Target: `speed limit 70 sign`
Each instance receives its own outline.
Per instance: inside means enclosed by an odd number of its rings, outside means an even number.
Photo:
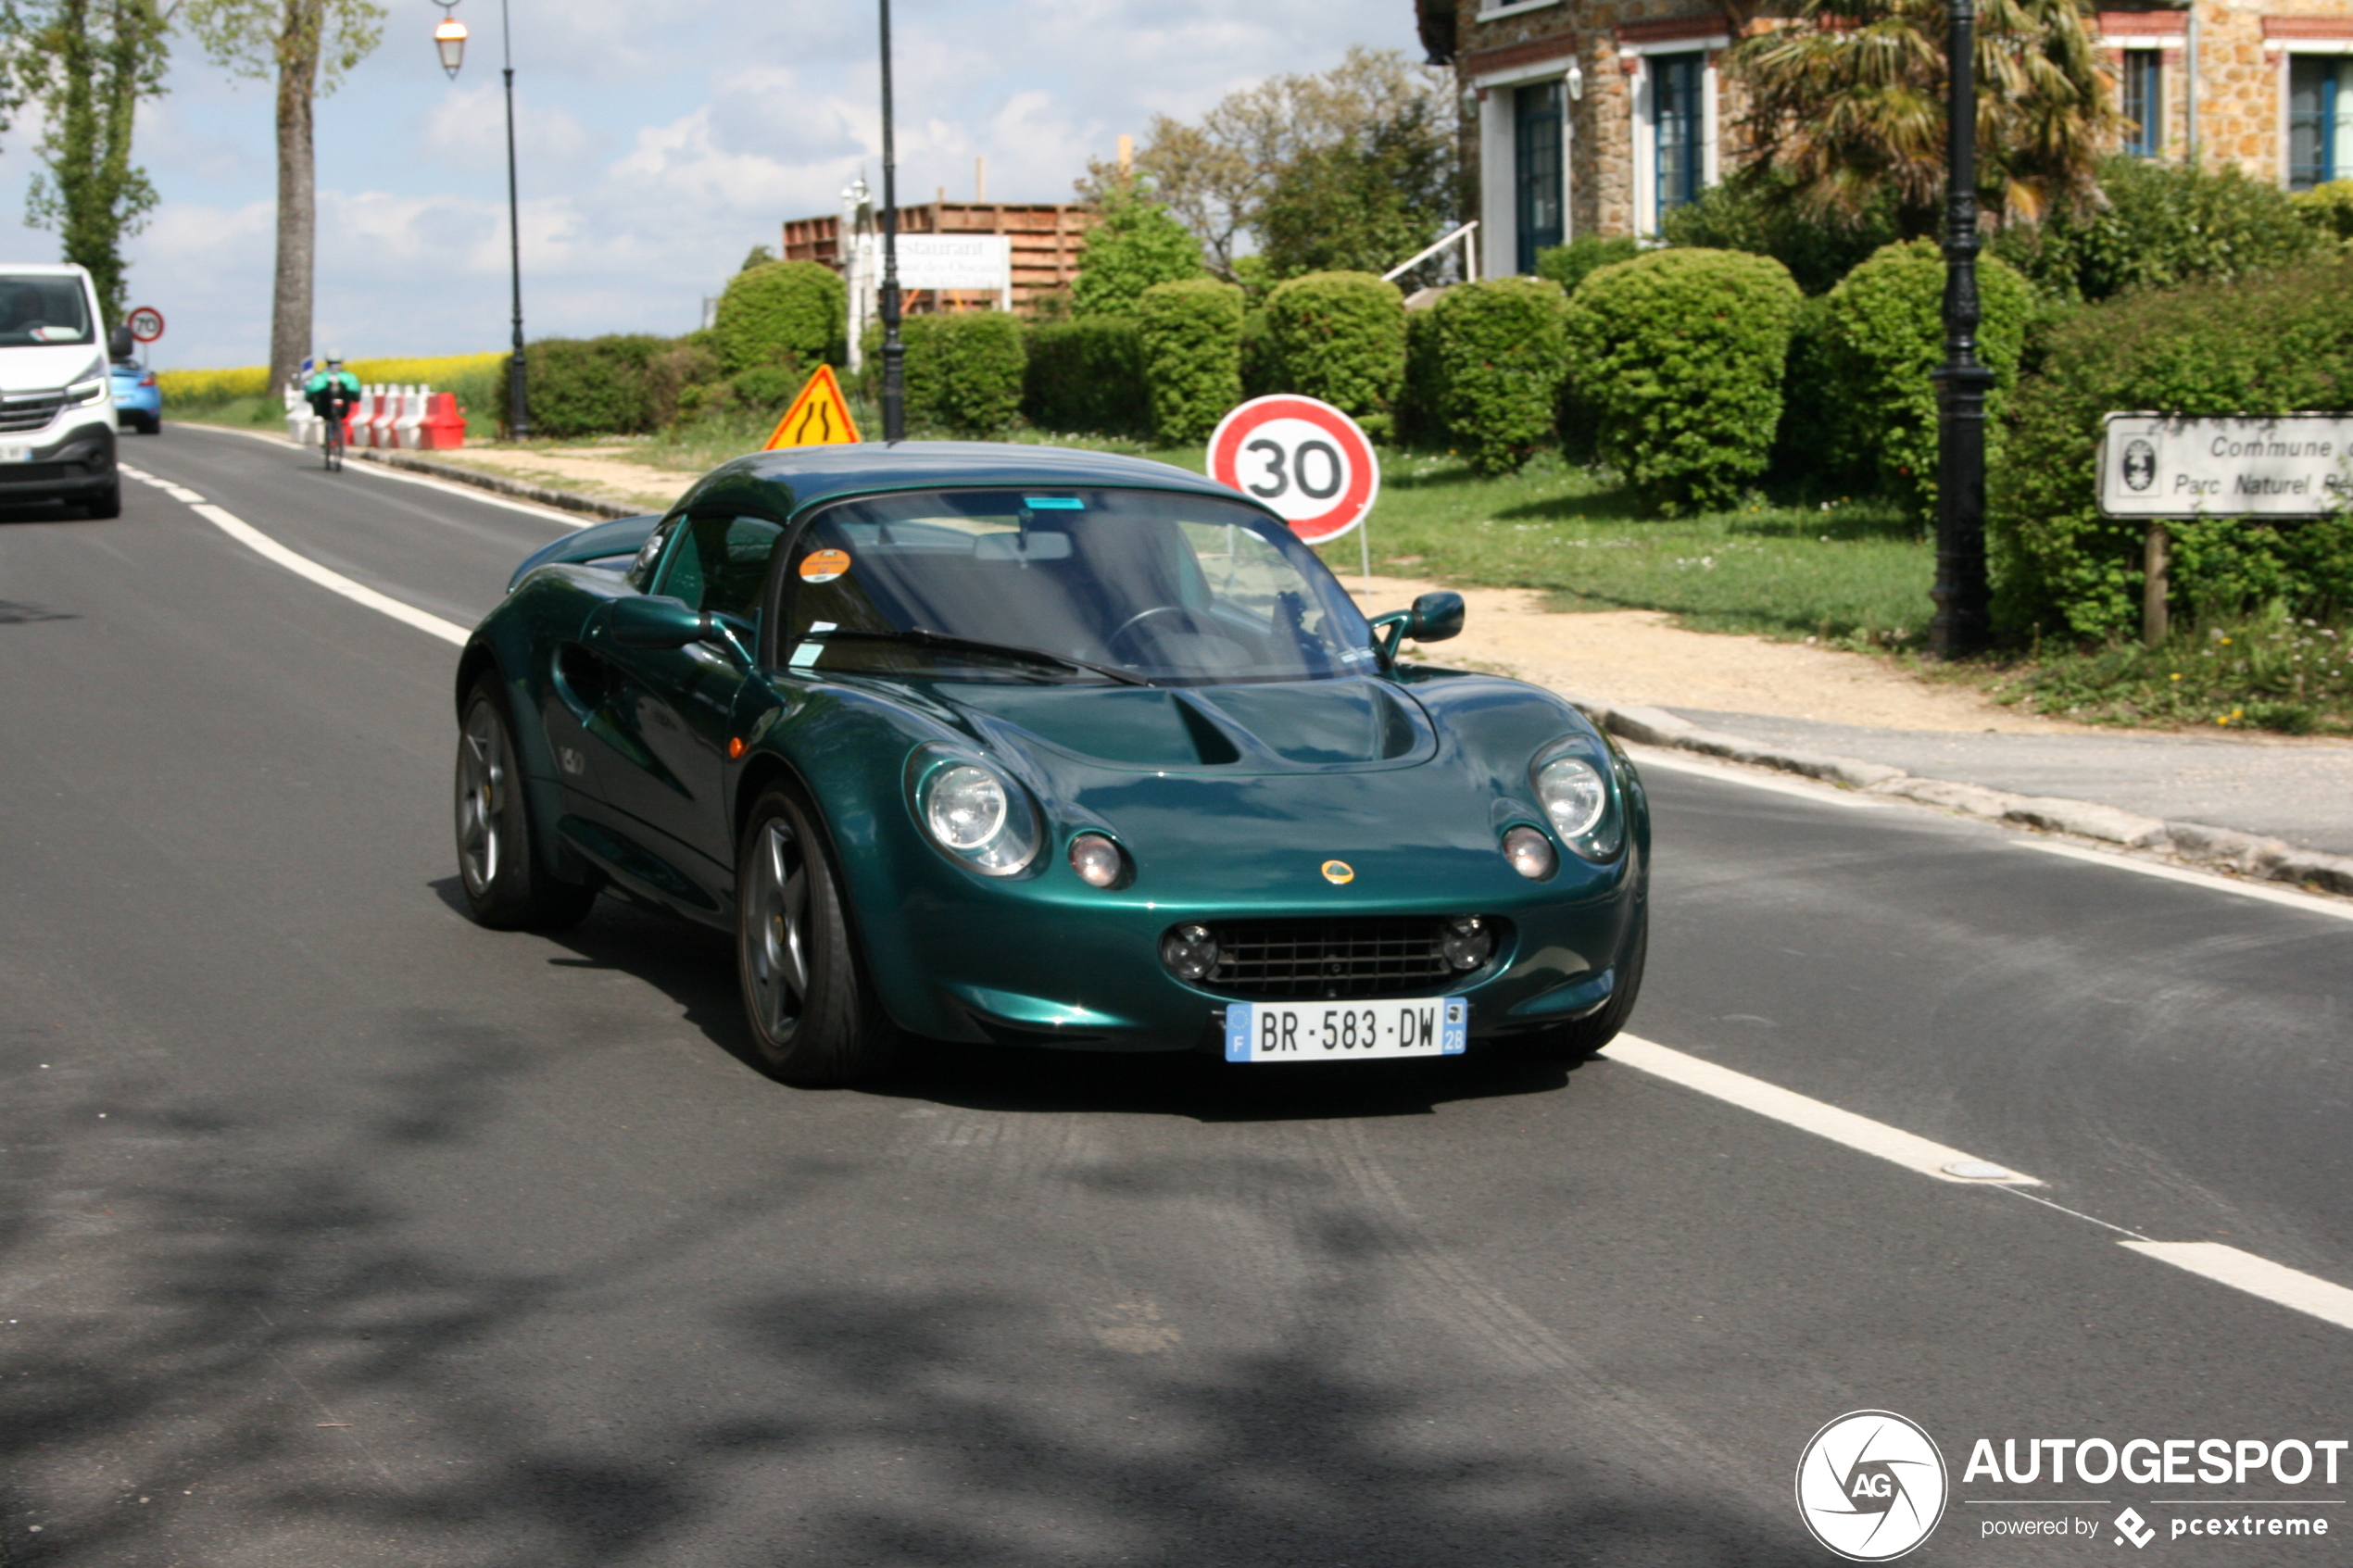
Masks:
[[[131,311],[126,323],[135,340],[142,343],[153,343],[163,335],[165,329],[164,318],[159,311],[145,307]]]
[[[1278,394],[1247,401],[1227,414],[1213,433],[1208,450],[1211,477],[1254,497],[1284,519],[1305,543],[1321,544],[1339,538],[1364,521],[1379,491],[1378,463],[1369,441],[1350,416],[1324,402],[1297,395]]]

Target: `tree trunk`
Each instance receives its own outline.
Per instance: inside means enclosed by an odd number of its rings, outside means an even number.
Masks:
[[[322,19],[322,0],[284,0],[284,24],[280,36],[277,122],[279,166],[276,271],[274,284],[270,369],[272,392],[294,378],[311,348],[315,261],[316,208],[313,122]]]

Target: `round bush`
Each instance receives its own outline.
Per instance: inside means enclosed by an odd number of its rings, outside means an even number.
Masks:
[[[1797,414],[1825,432],[1830,467],[1869,473],[1881,493],[1902,503],[1919,521],[1932,518],[1937,506],[1938,398],[1930,373],[1945,360],[1942,315],[1946,265],[1935,242],[1920,240],[1883,247],[1852,270],[1808,317],[1820,334],[1792,353],[1800,361],[1818,356],[1811,369],[1822,402]],[[2017,270],[1991,257],[1981,257],[1977,269],[1981,307],[1979,358],[1995,375],[1987,401],[1989,466],[1999,459],[1998,417],[2015,383],[2034,302],[2032,291]]]
[[[1157,283],[1140,294],[1138,312],[1152,427],[1157,439],[1173,444],[1203,441],[1225,413],[1240,401],[1240,350],[1243,318],[1243,291],[1236,285],[1204,278]]]
[[[771,364],[786,356],[799,364],[838,358],[846,337],[847,285],[832,270],[813,261],[765,263],[739,272],[730,281],[718,304],[711,331],[716,350],[726,370],[734,373]]]
[[[1393,409],[1404,372],[1406,324],[1402,294],[1396,285],[1365,272],[1327,271],[1305,274],[1279,284],[1269,293],[1265,307],[1267,347],[1273,360],[1277,390],[1299,394],[1330,403],[1359,421],[1377,441],[1393,436]]]
[[[1564,324],[1577,400],[1593,412],[1598,452],[1654,503],[1668,509],[1730,505],[1766,470],[1780,411],[1784,363],[1801,296],[1786,268],[1767,257],[1727,251],[1669,248],[1602,268],[1590,274],[1569,300]]]
[[[905,346],[905,406],[910,418],[966,436],[992,435],[1010,426],[1020,411],[1027,358],[1020,321],[999,310],[908,317],[901,323]]]
[[[670,340],[637,334],[616,334],[588,340],[544,339],[529,345],[526,355],[526,391],[529,422],[533,435],[567,439],[615,433],[642,433],[656,427],[658,408],[648,379],[652,362],[673,345]],[[502,374],[497,382],[496,408],[501,426],[512,426],[509,380]]]
[[[2036,370],[2021,380],[2007,414],[2002,463],[1989,469],[1988,516],[1998,628],[2016,640],[2034,634],[2095,640],[2133,635],[2140,623],[2145,525],[2138,520],[2103,518],[2097,507],[2097,453],[2105,413],[2145,410],[2192,416],[2249,416],[2353,408],[2353,314],[2343,304],[2353,284],[2353,259],[2334,258],[2249,280],[2132,295],[2086,309],[2049,333]],[[2170,578],[2175,609],[2236,611],[2252,600],[2279,598],[2302,616],[2338,613],[2353,601],[2353,535],[2343,517],[2315,522],[2221,518],[2183,524]]]
[[[1415,406],[1431,410],[1447,441],[1481,474],[1512,472],[1552,436],[1554,405],[1564,369],[1563,330],[1564,295],[1558,284],[1537,277],[1505,277],[1452,287],[1428,309],[1428,325],[1416,328],[1416,335],[1434,338],[1425,362],[1434,366],[1436,387],[1414,393]]]

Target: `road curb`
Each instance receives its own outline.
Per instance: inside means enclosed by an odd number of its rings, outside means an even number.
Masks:
[[[542,505],[608,520],[648,515],[644,508],[599,500],[575,493],[541,486],[454,465],[420,458],[401,451],[371,449],[347,450],[348,455],[378,464],[480,488]]]
[[[1637,742],[1806,776],[1866,793],[1894,797],[1949,811],[2133,849],[2154,851],[2186,863],[2353,897],[2353,858],[2298,848],[2277,839],[2197,822],[2161,821],[2103,804],[2061,797],[2022,796],[1979,785],[1916,776],[1900,768],[1853,758],[1793,750],[1701,726],[1658,708],[1617,705],[1573,696],[1568,699],[1604,730]]]

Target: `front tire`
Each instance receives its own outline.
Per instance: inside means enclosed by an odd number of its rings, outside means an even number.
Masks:
[[[539,864],[526,785],[503,692],[492,677],[473,685],[463,709],[456,766],[455,828],[461,883],[471,912],[478,922],[492,929],[560,930],[577,925],[589,912],[598,892],[594,885],[565,882],[546,874]]]
[[[121,489],[119,482],[81,503],[87,517],[94,520],[113,520],[121,516]]]
[[[736,872],[738,969],[742,997],[756,1049],[766,1069],[784,1082],[804,1085],[835,1085],[869,1078],[886,1070],[895,1053],[897,1035],[860,961],[837,875],[813,813],[797,795],[781,788],[767,791],[755,804],[739,845]]]

